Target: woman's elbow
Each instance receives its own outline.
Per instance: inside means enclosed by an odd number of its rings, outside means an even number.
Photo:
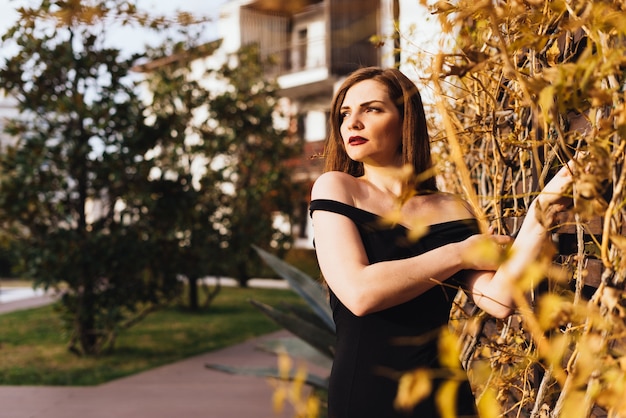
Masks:
[[[378,310],[376,302],[370,297],[372,296],[367,294],[356,292],[352,292],[350,296],[347,297],[342,301],[344,305],[352,314],[358,317],[362,317],[374,312]]]
[[[484,272],[478,272],[474,275],[471,287],[470,294],[475,304],[481,309],[490,315],[499,319],[504,319],[513,313],[513,301],[510,288],[505,285],[500,281],[494,280],[494,273],[489,270]]]
[[[498,319],[504,319],[511,315],[513,313],[513,309],[509,307],[501,306],[497,306],[499,307],[495,307],[488,309],[490,310],[486,310],[487,313],[494,317]]]
[[[511,304],[507,304],[494,300],[490,300],[484,297],[475,298],[475,296],[474,301],[477,306],[488,314],[498,319],[505,319],[513,313],[513,309]]]

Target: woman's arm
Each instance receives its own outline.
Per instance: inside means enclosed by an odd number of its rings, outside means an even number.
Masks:
[[[487,238],[499,244],[507,244],[511,241],[509,237],[495,235],[491,236],[475,235],[462,242],[449,244],[412,258],[370,264],[356,226],[349,218],[335,213],[320,210],[313,213],[313,222],[317,256],[321,271],[328,285],[347,308],[354,314],[359,316],[391,307],[410,300],[423,293],[463,269],[492,270],[498,267],[491,261],[468,260],[463,254],[479,240]],[[351,185],[343,182],[343,176],[328,173],[317,181],[312,193],[312,199],[334,199],[350,205],[354,204],[349,192]]]
[[[567,206],[565,202],[571,202],[570,198],[565,197],[569,190],[572,183],[571,168],[572,170],[572,162],[564,166],[546,186],[532,203],[511,249],[511,255],[495,272],[491,271],[475,272],[470,277],[469,287],[475,303],[482,309],[491,315],[500,318],[504,318],[512,312],[513,302],[513,294],[515,283],[531,263],[538,259],[550,238],[549,229],[554,213],[561,211]]]

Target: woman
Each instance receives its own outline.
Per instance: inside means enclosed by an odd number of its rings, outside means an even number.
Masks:
[[[408,415],[394,408],[398,373],[421,367],[438,368],[437,334],[447,323],[453,299],[459,287],[465,288],[478,306],[496,317],[505,317],[511,312],[512,300],[509,291],[513,279],[506,271],[522,271],[521,266],[538,257],[546,235],[546,228],[537,221],[536,204],[532,206],[513,248],[525,248],[499,267],[493,261],[464,257],[467,250],[481,240],[488,240],[496,246],[505,246],[511,242],[507,236],[480,234],[477,221],[465,202],[458,197],[436,191],[423,106],[415,85],[396,69],[363,68],[350,75],[336,93],[331,106],[330,131],[325,148],[326,168],[313,186],[311,206],[316,250],[321,271],[329,289],[337,336],[336,352],[329,387],[329,418],[385,418],[409,416],[427,418],[438,416],[433,396],[417,405]],[[571,181],[567,170],[562,170],[538,197],[542,207],[559,204],[561,195]],[[457,395],[457,416],[476,416],[474,398],[466,381]],[[411,186],[397,174],[407,165],[411,166],[423,181]],[[411,227],[417,224],[429,224],[428,231],[417,240],[408,239]],[[422,336],[425,343],[418,345],[397,344],[397,338]],[[392,225],[384,218],[395,212],[395,221]]]

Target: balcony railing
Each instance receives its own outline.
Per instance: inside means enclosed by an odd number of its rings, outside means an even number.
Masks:
[[[267,47],[262,49],[264,55],[272,58],[274,64],[268,70],[268,75],[273,76],[279,76],[319,68],[326,68],[330,65],[327,58],[326,45],[326,37],[319,37],[301,42],[292,43],[291,45],[274,48]]]

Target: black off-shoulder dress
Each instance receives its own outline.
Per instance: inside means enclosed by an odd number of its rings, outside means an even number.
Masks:
[[[391,308],[361,317],[354,316],[329,288],[331,304],[337,333],[336,352],[329,383],[329,418],[402,418],[409,417],[432,418],[439,416],[432,396],[416,406],[412,413],[403,413],[395,410],[393,403],[397,390],[397,380],[393,378],[394,372],[404,372],[421,367],[438,368],[437,338],[439,330],[447,325],[452,304],[459,287],[463,285],[460,274],[407,302]],[[452,242],[457,242],[479,232],[477,222],[473,219],[453,221],[432,225],[425,236],[413,243],[407,239],[407,228],[400,225],[390,226],[383,223],[381,216],[337,201],[320,199],[311,201],[310,211],[322,210],[337,213],[350,218],[358,228],[370,263],[406,258],[417,255]],[[457,417],[477,417],[474,398],[469,385],[466,380],[460,387],[457,397]],[[400,337],[411,337],[424,336],[422,344],[399,344],[394,340]]]

